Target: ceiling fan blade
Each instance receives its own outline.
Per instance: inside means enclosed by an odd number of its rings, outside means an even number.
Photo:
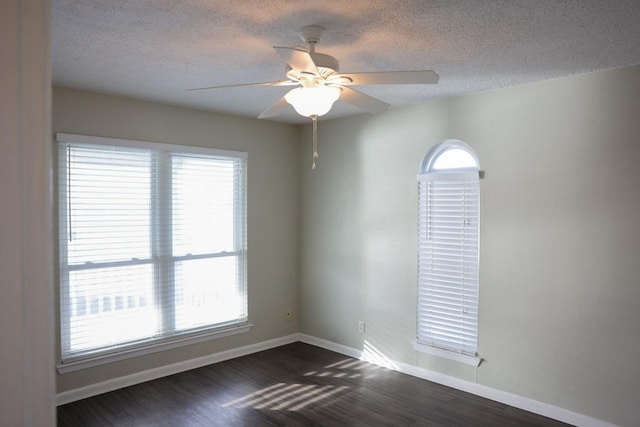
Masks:
[[[261,119],[273,117],[278,115],[288,104],[283,95],[277,102],[272,105],[266,110],[259,115],[258,118]]]
[[[341,86],[341,91],[340,100],[370,113],[378,113],[384,111],[389,108],[390,104],[387,103],[346,86]]]
[[[338,75],[335,77],[345,77],[351,80],[351,85],[363,85],[386,84],[434,84],[438,82],[439,76],[434,72],[430,70],[422,70],[418,71],[402,71],[380,72],[347,73]]]
[[[313,60],[307,51],[300,48],[293,47],[282,47],[274,46],[274,49],[279,55],[292,69],[296,71],[315,75],[319,74],[317,67]]]
[[[259,86],[284,86],[297,85],[300,83],[290,80],[286,80],[282,81],[267,82],[255,83],[250,83],[229,85],[217,86],[204,87],[187,89],[184,91],[194,91],[215,89],[230,88],[238,87]]]

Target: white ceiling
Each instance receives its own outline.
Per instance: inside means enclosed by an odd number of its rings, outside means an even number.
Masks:
[[[442,0],[438,1],[372,0],[327,1],[323,0],[52,0],[52,53],[53,83],[58,85],[256,118],[291,87],[249,87],[185,93],[187,88],[283,80],[285,67],[271,46],[304,45],[298,33],[302,26],[316,24],[328,29],[316,49],[338,58],[341,72],[386,71],[432,69],[441,76],[438,85],[358,86],[359,90],[389,103],[394,107],[476,92],[640,63],[640,0]],[[332,111],[321,119],[342,117],[362,112],[337,101]],[[288,107],[284,114],[270,120],[297,123],[308,122]]]

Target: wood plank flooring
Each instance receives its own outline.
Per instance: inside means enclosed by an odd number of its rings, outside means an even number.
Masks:
[[[300,342],[163,378],[57,407],[58,426],[265,426],[417,426],[558,427],[567,425],[522,410],[400,373]]]

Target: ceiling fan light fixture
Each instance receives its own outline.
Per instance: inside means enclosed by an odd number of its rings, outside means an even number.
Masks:
[[[285,100],[292,105],[298,114],[306,117],[321,116],[329,112],[334,103],[340,96],[341,90],[337,87],[321,85],[313,87],[299,87],[288,92],[285,96]]]

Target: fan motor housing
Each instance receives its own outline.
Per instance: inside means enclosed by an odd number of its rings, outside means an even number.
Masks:
[[[325,80],[339,72],[339,62],[333,57],[326,54],[315,52],[309,52],[309,54],[317,68],[318,72],[318,76],[314,76],[311,80]],[[288,67],[287,68],[286,74],[289,79],[296,81],[303,79],[308,80],[310,76],[303,77],[306,73],[301,73]]]
[[[337,73],[339,70],[339,64],[337,60],[333,57],[329,55],[321,53],[314,52],[309,54],[316,65],[321,75],[326,78],[330,75]]]

